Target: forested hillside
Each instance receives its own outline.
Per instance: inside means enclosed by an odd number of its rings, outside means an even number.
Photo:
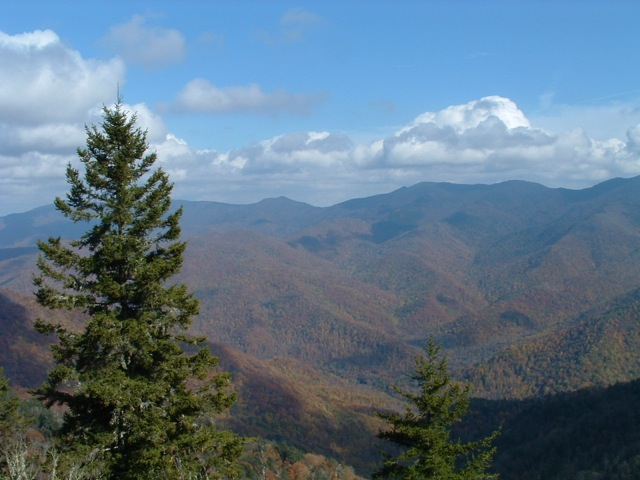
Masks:
[[[358,371],[357,360],[384,362],[406,357],[405,347],[419,344],[428,334],[435,334],[452,352],[452,363],[472,366],[529,337],[544,334],[554,336],[592,309],[602,308],[638,287],[640,275],[638,254],[640,206],[636,179],[614,180],[580,191],[547,188],[522,181],[491,185],[420,184],[383,195],[350,201],[327,208],[318,208],[281,198],[250,205],[229,205],[204,202],[185,202],[184,231],[190,242],[182,277],[195,289],[204,304],[197,325],[217,339],[265,359],[280,353],[311,362],[328,362],[327,368],[354,370],[366,376],[369,368]],[[3,287],[27,294],[31,284],[33,241],[48,235],[77,235],[48,207],[0,219],[1,275]]]
[[[200,300],[200,315],[194,319],[193,332],[206,334],[228,369],[234,372],[239,401],[229,419],[242,432],[256,434],[350,461],[364,472],[371,463],[371,436],[377,428],[373,410],[394,405],[389,385],[403,382],[414,356],[431,334],[446,350],[455,376],[472,381],[474,395],[495,399],[529,399],[640,378],[638,314],[640,283],[640,178],[612,180],[584,190],[551,189],[527,182],[509,182],[493,185],[465,185],[422,183],[389,193],[320,208],[278,197],[249,205],[229,205],[211,202],[173,202],[184,204],[183,235],[189,242],[182,271],[175,281],[187,284]],[[0,218],[0,317],[3,344],[0,359],[11,381],[22,387],[40,383],[47,358],[46,342],[31,330],[34,318],[51,315],[34,306],[31,280],[35,267],[35,240],[49,236],[78,237],[77,227],[65,221],[49,206]]]
[[[502,434],[496,441],[497,450],[494,465],[502,480],[523,480],[543,478],[550,480],[580,479],[589,480],[613,480],[640,478],[640,415],[636,406],[640,403],[640,380],[627,383],[617,384],[609,388],[593,387],[573,392],[519,401],[496,401],[476,400],[472,407],[478,420],[489,422],[481,427],[477,424],[473,427],[481,431],[493,428],[498,424],[503,424]]]

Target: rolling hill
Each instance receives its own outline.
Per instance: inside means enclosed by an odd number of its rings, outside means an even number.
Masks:
[[[283,198],[267,199],[252,205],[230,205],[212,202],[175,202],[184,206],[183,237],[189,240],[184,267],[177,280],[188,284],[201,301],[201,314],[194,320],[194,331],[206,334],[237,375],[242,400],[237,413],[247,431],[266,432],[307,442],[286,406],[297,405],[300,418],[318,419],[317,429],[332,432],[335,455],[349,451],[349,432],[374,432],[373,404],[392,405],[388,385],[401,381],[426,338],[433,335],[444,347],[456,376],[471,380],[476,394],[486,398],[527,398],[632,380],[640,376],[638,311],[640,298],[640,177],[611,180],[584,190],[552,189],[518,180],[492,185],[461,185],[425,182],[388,193],[321,208]],[[86,226],[70,224],[49,206],[0,218],[0,326],[3,344],[0,361],[13,381],[27,387],[41,380],[46,361],[46,341],[29,330],[35,316],[62,314],[40,311],[31,298],[31,276],[35,268],[35,240],[49,235],[77,238]]]

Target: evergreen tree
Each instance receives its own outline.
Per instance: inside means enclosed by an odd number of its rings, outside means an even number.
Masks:
[[[11,392],[11,388],[8,380],[4,373],[4,369],[0,366],[0,443],[4,442],[7,437],[11,436],[17,426],[20,422],[20,416],[18,410],[20,403],[18,398]]]
[[[380,430],[378,438],[392,443],[399,447],[400,452],[396,455],[385,453],[383,466],[374,474],[373,479],[394,479],[481,480],[496,479],[497,475],[486,473],[495,452],[491,445],[499,431],[481,440],[467,443],[451,439],[451,426],[462,419],[467,412],[469,405],[469,385],[463,386],[452,381],[448,374],[448,364],[445,356],[440,357],[440,349],[431,338],[425,347],[425,355],[416,356],[414,373],[409,376],[419,385],[419,390],[416,394],[394,386],[394,390],[406,400],[408,404],[404,413],[380,413],[379,416],[390,424],[391,430]]]
[[[66,174],[70,189],[65,200],[56,197],[55,207],[74,222],[87,222],[88,230],[81,238],[67,243],[56,237],[40,243],[39,275],[34,278],[37,302],[49,308],[80,309],[86,316],[86,324],[78,331],[67,325],[39,321],[36,326],[41,333],[56,333],[59,341],[52,349],[56,364],[45,383],[34,392],[50,406],[56,403],[67,407],[63,425],[58,435],[58,447],[65,464],[90,464],[93,477],[120,479],[230,478],[234,473],[236,460],[242,449],[242,440],[231,432],[216,429],[213,418],[232,404],[235,396],[226,392],[230,375],[212,372],[218,361],[203,344],[205,339],[188,337],[185,333],[198,309],[198,302],[185,286],[167,281],[181,269],[186,243],[179,241],[181,209],[171,212],[171,183],[162,168],[152,170],[157,155],[148,152],[146,133],[135,126],[136,116],[127,114],[119,100],[113,108],[104,107],[101,127],[86,127],[86,149],[77,149],[83,170],[68,166]]]

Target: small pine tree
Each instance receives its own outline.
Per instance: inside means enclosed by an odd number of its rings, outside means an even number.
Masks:
[[[449,480],[483,480],[496,479],[497,475],[486,473],[495,451],[491,446],[499,431],[479,441],[465,443],[459,440],[455,441],[451,439],[451,426],[462,419],[469,407],[469,385],[464,386],[452,382],[448,374],[448,365],[446,357],[440,357],[440,349],[431,338],[425,347],[425,355],[416,356],[414,373],[409,376],[419,385],[419,393],[413,393],[394,386],[394,390],[409,402],[404,413],[380,413],[379,416],[390,424],[391,430],[381,430],[378,435],[380,439],[393,443],[401,450],[396,456],[385,452],[383,466],[373,475],[373,479],[393,479],[422,480],[426,479]]]
[[[11,434],[16,426],[17,421],[20,417],[18,411],[20,403],[18,398],[11,392],[11,388],[8,380],[4,373],[4,369],[0,366],[0,441],[6,436]]]
[[[211,373],[218,361],[203,344],[205,339],[187,337],[184,333],[198,311],[198,302],[185,286],[167,281],[181,269],[186,243],[179,241],[181,208],[171,213],[171,183],[163,169],[151,170],[157,155],[148,152],[146,133],[135,126],[136,116],[127,114],[120,99],[113,108],[104,107],[101,128],[87,127],[86,149],[77,149],[84,173],[68,165],[66,175],[71,188],[65,199],[55,198],[56,208],[74,222],[88,222],[88,231],[79,239],[67,243],[56,237],[37,243],[41,252],[38,262],[39,274],[34,279],[37,301],[48,308],[80,309],[88,318],[81,332],[60,324],[39,321],[36,328],[42,333],[56,333],[59,341],[52,349],[56,364],[45,383],[34,392],[50,406],[57,403],[67,408],[58,438],[61,464],[78,465],[90,459],[93,477],[120,479],[230,478],[234,474],[236,460],[242,449],[242,440],[231,432],[217,430],[213,418],[232,404],[235,397],[225,391],[231,380],[228,374]],[[188,355],[183,348],[189,344],[199,346],[196,352]]]

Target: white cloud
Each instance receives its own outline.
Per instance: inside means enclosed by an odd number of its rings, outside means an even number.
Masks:
[[[352,146],[350,141],[346,136],[327,132],[303,132],[284,135],[262,142],[256,146],[235,150],[229,153],[228,157],[229,161],[237,163],[237,159],[246,159],[243,163],[243,173],[247,174],[262,173],[285,172],[296,174],[314,173],[320,169],[332,169],[341,168],[350,162],[352,151]]]
[[[63,44],[57,34],[50,30],[38,30],[15,35],[0,33],[0,132],[0,204],[9,205],[16,211],[51,202],[54,196],[64,193],[64,170],[67,163],[74,158],[76,147],[84,143],[85,136],[84,125],[97,119],[101,105],[110,102],[115,97],[117,85],[124,79],[124,64],[119,60],[98,61],[83,58],[79,53]]]
[[[324,95],[315,95],[300,93],[291,93],[284,90],[277,90],[271,93],[264,92],[260,86],[256,84],[223,88],[217,87],[207,80],[201,78],[190,81],[178,95],[175,104],[176,110],[185,111],[215,113],[244,112],[268,114],[288,113],[303,114],[308,114],[312,107],[324,99]]]
[[[161,117],[155,113],[144,103],[138,103],[133,105],[123,105],[124,110],[130,113],[134,113],[137,118],[137,125],[142,129],[147,131],[147,140],[150,144],[160,142],[168,135],[168,131]],[[93,123],[98,123],[99,121]]]
[[[53,44],[59,43],[59,38],[52,30],[37,30],[32,32],[25,32],[21,34],[9,35],[3,32],[0,32],[0,48],[16,50],[42,49]]]
[[[462,166],[474,165],[483,167],[487,166],[491,157],[506,155],[513,155],[516,151],[538,147],[543,149],[555,141],[554,137],[538,129],[531,128],[528,120],[511,100],[495,96],[481,99],[464,105],[452,106],[438,112],[426,112],[391,136],[384,140],[372,161],[372,166],[376,168],[392,167],[396,168],[441,165],[445,168],[453,170]]]
[[[382,192],[421,181],[447,181],[461,183],[491,183],[513,179],[536,181],[551,186],[582,188],[615,176],[631,176],[640,174],[640,125],[629,129],[625,140],[617,139],[595,140],[582,127],[558,133],[536,128],[512,100],[500,97],[487,97],[479,100],[420,115],[392,135],[367,144],[355,144],[346,135],[327,132],[301,132],[282,135],[245,147],[226,152],[194,151],[183,141],[169,138],[157,149],[164,166],[180,173],[176,185],[176,195],[196,199],[212,199],[234,203],[254,202],[266,197],[282,195],[320,205],[326,205],[350,198]]]
[[[18,155],[6,155],[0,151],[0,205],[5,206],[0,212],[4,214],[20,212],[42,205],[51,203],[54,197],[64,195],[66,188],[64,173],[66,166],[70,159],[69,155],[31,151],[27,151]]]
[[[509,129],[513,129],[517,127],[530,127],[529,122],[523,113],[519,110],[514,102],[507,98],[496,96],[489,96],[478,100],[472,101],[466,104],[451,106],[437,112],[427,112],[419,116],[407,126],[400,130],[400,133],[411,130],[418,126],[430,124],[436,125],[442,128],[451,127],[456,133],[463,133],[468,130],[477,128],[488,119],[493,118],[499,119],[501,123]]]
[[[537,181],[549,186],[584,187],[608,178],[640,174],[640,158],[633,151],[633,129],[627,142],[619,139],[594,140],[581,128],[559,133],[550,132],[534,126],[510,99],[499,97],[487,97],[464,105],[449,107],[441,111],[425,113],[378,144],[378,150],[370,157],[369,168],[413,172],[425,180],[467,183],[490,183],[512,179],[521,179]]]
[[[178,30],[159,27],[153,27],[145,25],[146,18],[140,15],[135,15],[128,22],[111,27],[109,33],[101,42],[113,53],[118,54],[128,62],[141,65],[147,68],[156,68],[180,61],[186,56],[186,42],[184,36]]]
[[[87,111],[115,95],[117,85],[124,78],[124,67],[121,61],[116,59],[103,62],[83,59],[78,52],[66,47],[54,32],[47,30],[10,36],[0,31],[0,123],[6,123],[28,125],[43,124],[51,121],[73,121],[85,115]]]
[[[194,151],[182,140],[169,135],[162,144],[155,145],[161,166],[171,174],[175,183],[174,194],[177,198],[200,200],[212,200],[233,203],[246,203],[255,202],[265,198],[283,195],[320,205],[325,205],[335,198],[348,198],[349,192],[344,192],[345,184],[359,181],[357,177],[349,177],[351,146],[347,138],[339,135],[326,135],[325,131],[278,136],[254,146],[226,152],[210,150]],[[377,193],[380,186],[376,181],[356,190],[360,193],[369,188],[370,193]]]
[[[14,125],[0,125],[0,151],[6,155],[11,154],[19,155],[26,151],[33,151],[63,154],[74,151],[77,146],[85,142],[85,130],[81,124],[62,123],[50,123],[32,126]]]

